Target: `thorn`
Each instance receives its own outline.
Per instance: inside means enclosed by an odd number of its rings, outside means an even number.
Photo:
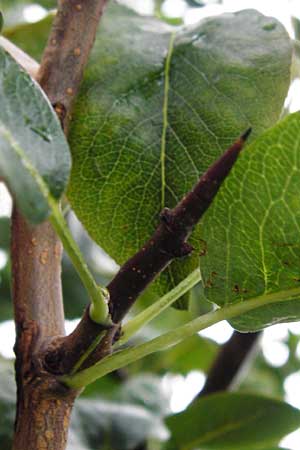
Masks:
[[[250,127],[241,135],[240,139],[244,142],[247,140],[250,135],[252,131],[252,127]]]

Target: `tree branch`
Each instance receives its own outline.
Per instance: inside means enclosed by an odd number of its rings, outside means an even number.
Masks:
[[[38,76],[38,81],[47,94],[61,121],[63,127],[66,131],[69,122],[72,103],[78,91],[82,78],[84,69],[94,42],[99,21],[103,12],[107,0],[59,0],[58,5],[58,9],[41,63],[40,70]]]
[[[191,192],[184,197],[173,210],[165,208],[161,214],[161,222],[152,236],[136,254],[123,265],[111,283],[107,286],[110,296],[110,311],[114,324],[92,353],[90,349],[98,339],[98,335],[91,333],[88,337],[78,330],[86,325],[81,322],[76,330],[69,336],[55,343],[46,356],[47,369],[53,371],[58,374],[71,373],[75,362],[84,355],[84,347],[87,353],[81,369],[90,367],[112,351],[112,346],[118,335],[121,321],[138,297],[161,271],[175,258],[188,255],[193,249],[186,241],[192,230],[212,202],[221,185],[233,166],[251,130],[249,129],[207,171],[200,179]],[[78,354],[79,348],[83,353]],[[87,314],[84,319],[86,321]]]
[[[69,418],[76,391],[65,389],[55,377],[45,369],[43,362],[43,352],[51,339],[64,334],[64,319],[61,289],[61,244],[49,221],[34,227],[28,224],[15,207],[12,219],[12,261],[13,295],[17,336],[15,348],[18,395],[16,429],[13,448],[19,450],[26,448],[42,448],[61,450],[65,448],[66,438]],[[57,113],[66,132],[72,104],[80,84],[84,68],[94,41],[99,20],[103,11],[106,0],[59,0],[58,10],[45,52],[38,73],[31,71],[49,98]],[[6,48],[28,71],[28,59],[24,60],[23,52],[17,54],[15,46],[8,49],[6,41]]]
[[[160,215],[161,222],[154,234],[135,255],[124,264],[108,286],[110,297],[110,308],[113,321],[118,324],[124,317],[137,298],[153,280],[172,260],[189,255],[194,250],[186,241],[194,227],[211,204],[222,183],[229,173],[252,129],[248,129],[246,133],[215,162],[200,179],[193,189],[182,199],[174,209],[165,208]]]
[[[240,333],[235,331],[231,337],[221,348],[211,368],[210,369],[204,386],[196,398],[200,398],[207,395],[220,391],[226,390],[230,388],[236,380],[247,361],[255,351],[262,332],[250,333]]]

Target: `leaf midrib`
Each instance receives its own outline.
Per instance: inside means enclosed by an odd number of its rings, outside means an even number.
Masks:
[[[163,114],[163,124],[161,140],[161,176],[161,181],[162,185],[161,192],[161,208],[165,208],[165,198],[166,176],[165,164],[166,154],[166,137],[168,125],[168,109],[169,93],[170,69],[174,46],[174,42],[176,34],[177,33],[173,32],[170,37],[168,52],[166,58],[165,66],[164,71],[164,94],[162,116]]]

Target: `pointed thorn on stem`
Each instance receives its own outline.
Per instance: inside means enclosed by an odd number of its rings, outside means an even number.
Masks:
[[[248,138],[252,131],[252,128],[250,127],[241,135],[240,139],[245,142]]]

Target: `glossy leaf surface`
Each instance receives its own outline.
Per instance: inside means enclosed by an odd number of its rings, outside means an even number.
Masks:
[[[267,18],[253,10],[211,18],[191,28],[172,33],[166,25],[150,18],[141,17],[123,7],[112,4],[103,19],[74,113],[70,136],[74,164],[68,195],[74,210],[94,240],[102,246],[118,263],[122,263],[136,251],[151,234],[158,223],[160,210],[165,206],[172,207],[194,184],[198,178],[207,168],[250,124],[254,128],[253,136],[258,135],[278,119],[289,84],[291,53],[289,38],[281,25],[274,19]],[[192,256],[172,264],[160,278],[156,285],[160,295],[177,283],[198,265],[198,254],[196,250]],[[199,232],[190,239],[192,244],[199,250]]]

